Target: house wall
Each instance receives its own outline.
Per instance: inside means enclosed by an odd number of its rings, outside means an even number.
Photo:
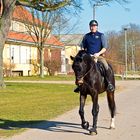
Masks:
[[[50,59],[51,60],[55,60],[61,62],[61,49],[53,48],[45,48],[44,51],[44,60],[46,60]]]
[[[65,59],[66,63],[66,69],[67,73],[72,73],[73,72],[72,67],[72,63],[73,63],[71,59],[70,60],[70,56],[76,56],[77,53],[80,49],[80,47],[75,45],[70,45],[72,46],[68,45],[70,46],[65,46],[65,57],[66,61]]]
[[[56,60],[60,62],[61,62],[61,49],[52,49],[51,52],[51,60]]]
[[[75,56],[80,49],[80,47],[75,45],[76,46],[72,45],[70,46],[65,46],[65,55],[67,60],[68,58],[68,64],[72,64],[72,62],[70,58],[70,56]]]
[[[10,41],[5,44],[3,54],[3,60],[5,64],[4,67],[7,67],[8,71],[14,75],[21,75],[26,76],[30,75],[39,74],[38,53],[38,49],[30,44],[34,44],[34,42],[32,38],[28,36],[26,36],[28,27],[26,27],[24,23],[21,23],[26,21],[26,19],[20,15],[23,15],[28,18],[29,21],[32,20],[31,15],[31,13],[23,8],[18,8],[16,7],[13,15],[13,19],[11,23],[10,31],[12,31],[18,33],[24,33],[25,36],[24,39],[22,38],[15,40],[17,39],[13,36],[20,37],[20,35],[14,34],[10,39],[8,38]],[[47,49],[49,50],[45,50],[44,55],[46,61],[49,57],[53,60],[54,59],[61,61],[61,50],[59,49]],[[46,44],[49,43],[53,45],[52,41],[53,42],[54,40],[54,44],[56,47],[58,43],[59,44],[58,47],[61,43],[57,40],[54,39],[56,38],[51,39],[51,34],[47,39]],[[33,28],[32,25],[28,25],[32,28],[31,29]],[[18,41],[22,43],[18,43],[15,41]],[[48,29],[48,32],[50,32],[50,29]],[[35,19],[38,21],[39,21],[39,19]],[[25,15],[23,14],[24,12],[25,14]],[[27,13],[27,17],[26,15]],[[29,41],[29,45],[28,43]],[[26,42],[26,46],[25,44]],[[20,22],[21,21],[23,22]]]
[[[31,60],[36,60],[37,58],[37,48],[29,46],[17,45],[9,44],[5,44],[3,54],[3,60],[5,64],[10,65],[14,65],[14,66],[11,70],[14,75],[16,75],[16,71],[18,76],[19,75],[21,74],[23,76],[33,75],[34,73],[33,65],[31,64]]]

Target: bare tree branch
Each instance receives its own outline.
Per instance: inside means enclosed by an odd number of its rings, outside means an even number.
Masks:
[[[28,7],[31,7],[40,11],[53,11],[66,6],[71,4],[72,0],[65,0],[58,2],[57,1],[55,2],[51,1],[51,2],[44,0],[18,0],[16,3],[16,5],[20,5]]]

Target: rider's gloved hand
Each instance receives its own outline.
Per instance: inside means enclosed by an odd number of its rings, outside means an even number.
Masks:
[[[96,58],[97,58],[101,55],[99,53],[95,53],[93,56]]]

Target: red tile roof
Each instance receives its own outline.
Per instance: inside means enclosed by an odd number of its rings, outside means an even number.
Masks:
[[[8,34],[7,40],[8,39],[18,41],[22,41],[24,43],[25,42],[34,43],[34,39],[36,42],[36,38],[34,35],[32,40],[32,37],[30,35],[23,33],[16,32],[12,31],[11,30]],[[57,38],[52,35],[51,36],[49,39],[46,39],[45,45],[58,46],[64,46],[64,44],[57,39]]]
[[[13,18],[14,20],[18,20],[22,22],[26,21],[25,20],[25,18],[29,20],[29,22],[33,23],[32,22],[32,15],[28,10],[23,7],[19,6],[16,6],[16,7],[13,13]],[[34,35],[33,39],[34,37],[34,40],[33,40],[31,36],[27,34],[18,32],[10,31],[8,34],[8,39],[19,41],[33,43],[35,42],[33,41],[37,39],[36,38]],[[45,45],[60,46],[64,46],[64,44],[57,39],[57,38],[52,35],[51,36],[49,39],[46,39]],[[35,21],[37,24],[42,22],[42,21],[36,18],[35,17]]]
[[[31,11],[29,11],[25,8],[21,6],[16,6],[16,7],[13,13],[13,18],[14,20],[18,20],[22,22],[26,22],[33,23],[33,21],[32,14],[29,12]],[[37,18],[34,18],[36,24],[39,25],[43,23],[42,21]]]
[[[25,8],[21,6],[16,6],[13,13],[13,19],[17,19],[22,21],[24,17],[25,16],[29,18],[31,21],[32,19],[32,14],[27,10]]]

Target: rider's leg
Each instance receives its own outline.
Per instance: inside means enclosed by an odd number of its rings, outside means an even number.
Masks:
[[[111,72],[111,70],[110,70],[107,62],[104,57],[100,56],[98,57],[98,61],[102,62],[104,65],[106,72],[105,76],[105,80],[106,80],[108,85],[107,88],[108,91],[112,92],[116,89],[115,88],[111,82],[111,76],[110,78]]]

